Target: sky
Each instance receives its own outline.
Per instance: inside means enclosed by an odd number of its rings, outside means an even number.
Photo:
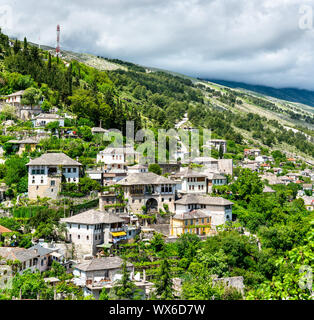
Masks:
[[[29,41],[54,46],[56,45],[56,25],[61,24],[61,49],[90,53],[104,57],[117,58],[146,66],[155,67],[178,72],[195,77],[236,81],[271,86],[279,88],[290,87],[314,90],[314,0],[87,0],[0,0],[0,22],[3,32],[22,40],[26,36]]]

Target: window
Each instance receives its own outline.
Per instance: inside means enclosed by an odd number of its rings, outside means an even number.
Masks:
[[[43,262],[45,261],[41,260],[41,266],[43,266]]]
[[[80,239],[80,235],[78,235],[78,239]]]
[[[89,236],[87,236],[86,239],[89,240]]]
[[[43,180],[42,178],[40,182],[42,185],[44,181]]]
[[[173,199],[169,198],[169,202],[171,202],[171,200]]]
[[[71,173],[71,168],[68,168],[68,173]]]
[[[185,220],[185,224],[187,227],[188,223],[188,220]]]
[[[35,184],[35,180],[32,180],[32,184]]]
[[[160,199],[163,201],[161,202],[164,202],[164,198]]]
[[[78,224],[78,229],[80,229],[80,224]]]
[[[51,186],[55,186],[55,180],[51,180],[50,184]]]
[[[40,171],[40,174],[44,174],[45,172],[44,168],[43,170],[42,168]]]
[[[87,230],[89,230],[89,225],[87,225]]]
[[[77,172],[77,168],[73,168],[73,173],[76,173]]]
[[[51,189],[51,193],[55,192],[54,191],[54,189]]]

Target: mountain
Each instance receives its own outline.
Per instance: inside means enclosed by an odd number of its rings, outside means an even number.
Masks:
[[[112,128],[121,130],[125,134],[126,121],[134,120],[135,132],[142,128],[149,128],[156,132],[161,128],[166,130],[177,127],[186,118],[184,126],[211,129],[214,138],[228,140],[229,153],[224,156],[237,160],[243,159],[243,149],[251,147],[262,148],[266,154],[274,150],[280,150],[292,156],[299,156],[310,161],[314,160],[313,134],[314,130],[314,107],[308,105],[272,97],[267,93],[262,94],[246,89],[239,89],[227,84],[223,85],[193,78],[173,72],[140,65],[116,59],[102,57],[80,52],[62,51],[60,59],[54,56],[55,48],[24,42],[15,42],[10,44],[7,36],[0,33],[0,65],[2,69],[0,73],[0,95],[4,96],[16,91],[29,89],[34,98],[40,95],[44,95],[44,109],[58,108],[61,113],[70,113],[79,119],[78,123],[67,121],[67,127],[75,128],[80,138],[89,142],[92,136],[89,127],[102,125],[106,129]],[[79,148],[73,149],[69,139],[67,147],[63,147],[64,152],[71,157],[82,156]],[[97,146],[83,153],[85,158],[80,160],[87,162],[96,155]],[[58,147],[51,141],[48,148],[54,150]]]
[[[254,85],[241,82],[228,81],[224,80],[208,79],[204,79],[204,80],[219,84],[230,88],[243,89],[251,91],[262,94],[268,96],[292,102],[300,103],[314,107],[314,91],[292,88],[275,88],[266,86],[258,85]]]

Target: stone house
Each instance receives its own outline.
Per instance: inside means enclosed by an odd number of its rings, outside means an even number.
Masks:
[[[175,202],[175,210],[176,214],[183,214],[189,212],[196,209],[200,209],[208,215],[208,217],[211,217],[211,225],[213,230],[215,230],[217,226],[224,224],[228,221],[232,221],[232,207],[233,203],[230,201],[221,197],[211,197],[206,195],[198,194],[187,194],[180,199]]]
[[[44,127],[48,124],[52,122],[59,122],[59,126],[62,127],[64,126],[64,118],[58,115],[59,114],[49,113],[43,113],[36,116],[32,119],[33,125],[35,127]]]
[[[16,140],[9,140],[8,143],[10,143],[16,146],[18,149],[17,153],[20,155],[24,152],[27,151],[32,152],[36,150],[36,145],[37,147],[38,142],[30,138],[26,138],[28,139]]]
[[[75,249],[78,259],[86,255],[96,255],[97,252],[109,244],[115,244],[127,239],[128,227],[124,220],[116,214],[94,209],[92,209],[67,218],[62,218],[60,222],[66,223],[67,233],[67,240],[75,245]]]
[[[184,194],[189,193],[206,193],[207,191],[207,177],[204,173],[196,171],[195,171],[189,167],[187,168],[182,168],[182,170],[171,177],[174,179],[179,179],[181,183],[177,183],[177,192],[180,193]]]
[[[120,257],[116,256],[114,257],[107,257],[88,260],[74,266],[73,275],[76,277],[72,280],[76,284],[83,287],[84,295],[93,295],[97,301],[101,292],[104,288],[108,291],[114,286],[116,281],[122,279],[122,267],[123,261]],[[126,266],[127,270],[130,274],[130,278],[138,289],[142,289],[143,293],[143,297],[149,295],[153,286],[151,282],[146,281],[145,271],[141,280],[140,274],[134,275],[134,265],[126,261]]]
[[[81,163],[78,162],[72,159],[63,153],[46,153],[39,157],[31,160],[27,165],[28,169],[28,197],[31,199],[35,199],[38,197],[47,197],[55,199],[58,197],[58,194],[61,190],[63,180],[68,183],[78,183],[79,179]]]
[[[207,236],[205,235],[210,235],[211,231],[211,218],[208,214],[201,209],[195,209],[188,212],[184,212],[178,213],[171,217],[170,226],[170,236],[177,237],[184,233],[189,233],[193,234]]]
[[[144,172],[140,173],[134,173],[119,181],[119,185],[124,189],[124,197],[128,199],[128,208],[129,212],[140,213],[143,211],[142,207],[146,206],[146,211],[151,213],[159,211],[159,209],[164,210],[164,204],[168,206],[170,212],[174,212],[175,188],[176,182],[162,176],[160,176],[151,172]]]

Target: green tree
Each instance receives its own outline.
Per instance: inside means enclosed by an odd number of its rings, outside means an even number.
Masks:
[[[116,281],[114,287],[112,288],[112,292],[115,298],[115,299],[124,300],[130,300],[137,299],[139,298],[138,294],[138,290],[136,288],[135,284],[130,279],[130,275],[127,269],[127,264],[125,260],[122,265],[122,279]]]
[[[164,300],[171,300],[174,298],[172,285],[173,286],[171,275],[169,261],[165,258],[164,258],[161,263],[161,264],[157,273],[157,279],[155,285],[156,290],[155,294],[157,299]]]
[[[150,164],[148,168],[148,171],[151,172],[152,172],[158,175],[161,175],[162,171],[160,166],[158,165],[160,164],[156,164],[152,163],[154,164]]]
[[[33,87],[26,89],[24,93],[23,94],[21,102],[22,104],[27,105],[33,106],[34,105],[38,105],[42,97],[42,94],[40,90]]]

